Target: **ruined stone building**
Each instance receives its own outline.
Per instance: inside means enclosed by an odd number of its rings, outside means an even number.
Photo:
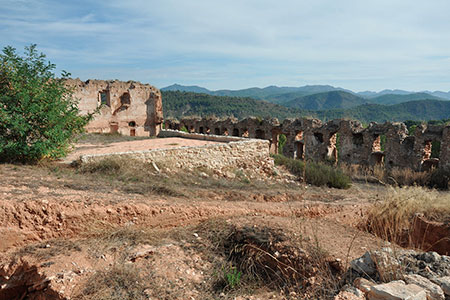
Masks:
[[[150,85],[131,81],[125,82],[119,81],[89,80],[83,82],[79,79],[72,79],[67,81],[67,85],[74,88],[74,97],[79,100],[79,108],[82,114],[92,112],[99,107],[99,113],[94,118],[86,127],[87,132],[108,133],[119,133],[123,135],[136,136],[156,136],[162,128],[163,117],[161,93],[157,88]]]
[[[292,158],[319,161],[331,161],[337,163],[353,164],[373,166],[382,165],[389,169],[396,167],[401,168],[408,168],[418,171],[427,170],[433,167],[450,167],[450,125],[429,126],[425,125],[417,126],[414,135],[409,135],[405,124],[387,122],[383,124],[370,123],[368,127],[363,127],[359,121],[337,119],[323,123],[317,119],[286,119],[281,123],[276,119],[268,119],[248,118],[241,120],[230,118],[223,120],[212,118],[185,118],[181,120],[167,120],[165,126],[169,129],[180,129],[184,127],[190,132],[209,134],[238,136],[270,140],[270,153],[278,153],[279,138],[282,133],[287,139],[282,151],[284,155]]]

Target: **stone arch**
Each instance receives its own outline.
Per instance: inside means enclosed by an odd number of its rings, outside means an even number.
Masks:
[[[255,137],[258,139],[265,139],[265,131],[261,130],[262,129],[257,129],[255,132]]]

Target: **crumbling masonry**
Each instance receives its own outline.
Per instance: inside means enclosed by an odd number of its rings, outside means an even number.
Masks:
[[[86,127],[87,132],[110,133],[119,133],[123,135],[138,136],[156,136],[161,129],[163,120],[161,93],[158,89],[148,84],[130,81],[126,82],[118,81],[88,80],[84,82],[79,79],[72,79],[67,81],[68,86],[74,88],[74,97],[79,100],[78,106],[82,114],[90,113],[99,108],[99,113],[95,115],[94,119]]]
[[[221,120],[214,118],[185,118],[180,120],[165,120],[165,128],[179,130],[184,127],[190,132],[197,133],[246,137],[270,140],[270,153],[278,153],[279,138],[282,133],[286,136],[286,142],[282,150],[284,155],[292,158],[319,161],[333,161],[337,163],[355,164],[371,166],[379,164],[391,169],[395,167],[412,169],[418,171],[427,170],[433,167],[450,167],[450,126],[430,126],[422,125],[417,127],[414,135],[408,137],[408,131],[404,123],[392,123],[388,122],[383,124],[371,123],[365,129],[360,122],[356,121],[338,119],[324,123],[316,119],[287,119],[281,123],[276,119],[266,119],[250,118],[239,120],[232,118]],[[433,151],[435,158],[431,155]]]

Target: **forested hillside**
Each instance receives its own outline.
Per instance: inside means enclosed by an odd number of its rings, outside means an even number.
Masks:
[[[421,121],[446,119],[450,118],[450,101],[427,100],[411,101],[393,105],[365,104],[347,109],[319,110],[320,111],[307,110],[303,110],[295,108],[290,108],[263,101],[245,97],[236,97],[216,96],[191,92],[169,91],[162,91],[164,113],[166,117],[174,117],[179,118],[185,116],[213,116],[222,117],[233,116],[240,119],[250,116],[263,117],[275,117],[279,119],[302,117],[306,116],[315,117],[324,120],[328,120],[336,118],[345,118],[356,119],[366,123],[373,121],[379,122],[412,120]]]

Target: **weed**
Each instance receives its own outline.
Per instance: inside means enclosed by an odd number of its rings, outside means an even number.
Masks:
[[[274,160],[276,165],[283,165],[291,172],[296,175],[300,177],[304,176],[304,180],[308,183],[318,186],[323,186],[325,185],[331,187],[345,189],[349,188],[351,184],[351,179],[346,175],[339,169],[335,167],[328,165],[320,163],[312,162],[305,162],[298,160],[286,157],[282,155],[274,155]]]
[[[241,280],[242,272],[240,271],[230,263],[230,264],[225,267],[223,267],[223,273],[224,279],[226,283],[226,286],[231,289],[235,289],[239,284],[240,286]]]

